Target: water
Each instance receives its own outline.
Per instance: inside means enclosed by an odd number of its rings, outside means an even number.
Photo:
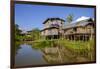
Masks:
[[[31,47],[31,45],[21,44],[23,45],[20,45],[21,48],[17,50],[17,53],[15,57],[15,65],[18,66],[23,66],[32,65],[36,65],[47,64],[47,63],[43,58],[43,53],[39,50],[37,50]]]
[[[57,47],[58,46],[54,47],[46,47],[41,49],[41,48],[38,49],[33,47],[35,46],[31,44],[32,45],[26,44],[19,44],[21,45],[17,45],[16,48],[15,62],[15,66],[18,67],[22,66],[26,66],[33,65],[31,66],[41,65],[56,64],[61,64],[65,63],[63,64],[67,63],[65,64],[69,63],[67,64],[71,63],[84,62],[88,61],[87,60],[87,59],[83,57],[78,56],[74,54],[73,54],[65,48],[63,47],[65,46]]]

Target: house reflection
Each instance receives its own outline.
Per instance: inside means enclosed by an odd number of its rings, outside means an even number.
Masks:
[[[73,53],[64,47],[62,46],[58,46],[56,47],[51,47],[45,48],[42,50],[44,54],[43,57],[49,64],[64,64],[67,63],[65,64],[73,63],[86,62],[91,61],[89,59],[85,57],[78,54]]]
[[[53,64],[66,63],[72,63],[76,62],[76,61],[75,57],[77,57],[70,52],[65,49],[67,48],[56,46],[58,47],[54,47],[48,48],[43,49],[44,55],[43,56],[45,60],[49,63]]]

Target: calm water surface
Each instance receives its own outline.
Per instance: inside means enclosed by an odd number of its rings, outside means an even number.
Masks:
[[[32,48],[31,45],[23,44],[24,45],[20,45],[20,49],[17,50],[17,53],[15,57],[15,65],[17,66],[21,66],[32,65],[36,65],[47,64],[47,63],[43,58],[43,53],[39,50]]]
[[[86,59],[82,57],[78,57],[77,55],[74,55],[64,48],[61,48],[64,46],[60,47],[48,47],[50,48],[47,47],[42,49],[38,49],[34,48],[34,45],[22,44],[15,47],[19,47],[17,48],[16,49],[15,62],[15,66],[17,66],[15,67],[22,66],[35,65],[33,66],[38,65],[54,64],[69,63],[81,62],[82,60],[82,62],[87,61]]]

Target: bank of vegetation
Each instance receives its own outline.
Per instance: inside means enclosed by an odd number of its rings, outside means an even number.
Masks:
[[[32,44],[33,47],[39,49],[43,49],[49,47],[49,48],[52,47],[57,47],[55,46],[59,47],[63,46],[64,47],[69,51],[72,52],[73,55],[79,56],[87,58],[87,59],[92,61],[95,60],[95,41],[94,40],[84,41],[74,41],[63,39],[64,40],[60,39],[53,39],[55,40],[51,39],[53,40],[41,40],[40,42],[36,41],[38,42],[29,43]]]

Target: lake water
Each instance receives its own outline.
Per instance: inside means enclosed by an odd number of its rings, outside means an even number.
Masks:
[[[18,66],[23,66],[32,65],[36,65],[47,64],[47,63],[43,58],[43,53],[39,50],[37,50],[31,47],[31,45],[30,45],[22,44],[24,45],[20,45],[20,49],[17,50],[17,53],[15,57],[15,65]]]
[[[32,66],[39,65],[43,65],[54,64],[69,63],[74,63],[78,61],[76,56],[67,51],[65,48],[54,47],[50,48],[52,47],[42,49],[38,49],[34,48],[34,46],[26,44],[21,44],[17,46],[19,48],[16,48],[15,62],[15,66],[18,67],[23,66],[34,65]]]

